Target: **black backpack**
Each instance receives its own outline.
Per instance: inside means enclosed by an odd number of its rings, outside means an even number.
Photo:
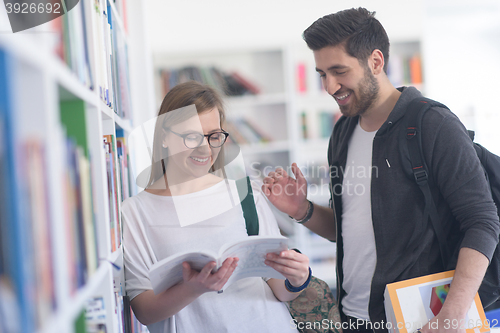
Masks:
[[[411,101],[404,118],[406,122],[405,126],[401,135],[405,137],[401,139],[400,149],[402,156],[402,161],[405,172],[413,178],[419,186],[424,196],[425,200],[424,217],[425,221],[430,220],[438,240],[443,264],[447,264],[445,258],[449,258],[446,243],[446,238],[437,221],[437,212],[435,204],[431,194],[429,183],[429,171],[423,158],[422,149],[422,140],[421,135],[422,119],[426,111],[432,107],[436,106],[448,109],[445,105],[424,97],[420,97]],[[500,246],[497,246],[494,253],[479,290],[479,295],[484,308],[489,306],[500,298]],[[500,157],[492,153],[477,143],[474,143],[475,150],[480,160],[491,189],[492,196],[498,210],[498,214],[500,217]],[[470,138],[474,141],[474,131],[469,131]]]

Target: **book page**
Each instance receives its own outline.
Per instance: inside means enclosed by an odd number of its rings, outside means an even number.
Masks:
[[[156,295],[183,281],[182,268],[182,264],[185,260],[190,264],[191,268],[200,272],[206,264],[212,261],[217,262],[217,259],[212,255],[205,253],[182,253],[177,255],[171,256],[160,261],[153,265],[149,273],[149,277],[153,287],[153,290]]]
[[[240,279],[250,277],[261,277],[285,279],[283,275],[264,263],[266,254],[269,253],[278,253],[288,249],[288,239],[283,237],[255,236],[249,236],[246,240],[227,246],[220,250],[224,252],[219,259],[219,266],[223,263],[226,258],[231,257],[238,257],[239,259],[237,267],[225,285],[223,289],[227,288],[233,282]]]

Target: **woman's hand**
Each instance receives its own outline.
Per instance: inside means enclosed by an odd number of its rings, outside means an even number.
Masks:
[[[227,258],[217,272],[212,273],[212,270],[216,267],[216,263],[214,262],[207,263],[200,272],[190,268],[189,263],[183,261],[183,274],[184,284],[186,284],[193,293],[200,295],[206,292],[213,291],[217,291],[221,290],[236,268],[239,258]]]
[[[266,257],[265,264],[273,268],[277,271],[284,275],[289,281],[291,285],[295,287],[299,287],[303,285],[307,280],[309,275],[309,260],[307,256],[298,252],[294,250],[285,250],[287,251],[282,251],[279,255],[274,253],[269,253]]]

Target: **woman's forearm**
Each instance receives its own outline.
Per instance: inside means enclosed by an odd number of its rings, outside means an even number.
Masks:
[[[180,283],[157,295],[151,290],[146,291],[137,296],[130,302],[135,315],[140,322],[145,325],[149,325],[166,319],[173,316],[196,299],[201,295],[194,292],[184,283]]]
[[[290,292],[286,289],[284,284],[284,280],[272,278],[267,281],[268,284],[276,298],[280,301],[284,302],[293,300],[298,297],[300,293],[294,293]]]

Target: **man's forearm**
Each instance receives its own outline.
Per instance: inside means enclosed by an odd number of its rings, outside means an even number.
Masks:
[[[470,307],[481,283],[489,263],[488,257],[473,249],[467,248],[462,248],[459,253],[458,260],[453,280],[447,297],[440,314],[446,317],[453,318],[465,318],[466,314]]]
[[[336,241],[336,226],[333,211],[331,208],[318,205],[315,204],[313,214],[310,220],[303,225],[315,233],[327,239],[332,241]]]

